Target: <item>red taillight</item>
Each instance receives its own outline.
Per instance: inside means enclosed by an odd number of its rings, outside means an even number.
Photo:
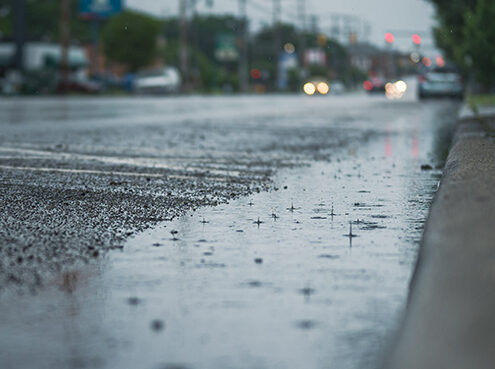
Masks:
[[[372,82],[368,80],[364,82],[363,81],[363,86],[365,90],[370,91],[372,90],[373,86]]]

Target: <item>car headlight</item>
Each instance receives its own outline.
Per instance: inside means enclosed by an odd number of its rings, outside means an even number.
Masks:
[[[310,82],[306,82],[303,87],[303,91],[308,95],[312,95],[316,92],[316,88],[314,84]]]
[[[318,82],[317,88],[318,92],[323,95],[327,94],[329,92],[329,88],[330,89],[328,84],[324,82],[320,82],[319,84]]]

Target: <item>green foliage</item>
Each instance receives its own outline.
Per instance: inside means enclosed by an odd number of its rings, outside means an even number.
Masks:
[[[236,88],[238,84],[237,77],[237,62],[228,62],[224,63],[216,59],[214,54],[216,46],[217,35],[222,34],[230,34],[237,35],[239,30],[240,21],[233,16],[225,15],[211,15],[209,16],[196,16],[191,19],[188,26],[187,40],[189,47],[189,62],[193,85],[198,89],[205,92],[210,92],[219,91],[224,86],[230,86]],[[176,18],[171,18],[163,21],[163,34],[166,40],[166,44],[164,48],[160,53],[163,57],[166,64],[179,67],[178,47],[179,33],[179,24]]]
[[[200,90],[207,92],[211,92],[219,88],[222,81],[220,67],[214,63],[214,61],[197,48],[195,48],[190,52],[191,56],[191,60],[195,74],[196,84]],[[158,53],[163,59],[165,64],[179,68],[179,44],[177,40],[173,39],[167,41],[163,48]]]
[[[447,58],[457,63],[467,73],[472,71],[477,79],[485,88],[489,88],[495,84],[495,21],[495,3],[491,0],[429,0],[434,6],[436,10],[437,25],[434,30],[437,46],[443,49]]]
[[[60,0],[26,0],[26,36],[28,40],[32,40],[52,42],[59,42],[60,20]],[[90,27],[89,23],[84,21],[79,18],[79,0],[71,0],[71,38],[73,41],[86,42],[90,40]],[[0,0],[0,38],[9,39],[13,39],[13,11],[12,0]]]
[[[208,92],[214,91],[214,90],[219,88],[220,84],[223,82],[221,77],[221,72],[220,68],[213,63],[211,59],[200,51],[196,50],[193,54],[193,58],[196,64],[197,68],[199,72],[199,81],[200,87],[203,91]]]
[[[483,106],[495,106],[495,94],[485,94],[481,95],[470,95],[468,98],[468,102],[470,105]]]
[[[278,30],[272,26],[266,27],[259,31],[255,36],[250,47],[252,58],[255,62],[270,59],[274,57],[274,45],[278,32],[280,36],[279,41],[278,50],[281,51],[284,44],[289,43],[295,44],[296,50],[298,50],[300,46],[299,42],[300,38],[294,26],[290,24],[283,24],[278,25]]]
[[[178,40],[174,39],[168,39],[163,47],[158,50],[158,54],[164,59],[165,64],[172,66],[179,67],[179,44]]]
[[[493,86],[495,82],[495,2],[488,0],[479,0],[476,8],[472,11],[468,11],[465,16],[465,25],[463,31],[464,39],[463,52],[468,56],[478,82],[487,87]]]
[[[8,38],[12,38],[13,29],[13,25],[12,8],[10,0],[0,0],[0,39]]]
[[[196,16],[189,22],[187,35],[188,43],[205,55],[214,62],[215,58],[214,55],[217,35],[220,34],[230,33],[236,35],[237,33],[240,22],[234,16],[211,16]],[[167,40],[179,40],[179,24],[176,18],[172,18],[164,21],[163,24],[163,34]]]
[[[152,17],[133,11],[127,10],[111,18],[105,26],[102,33],[102,40],[105,53],[108,58],[113,61],[126,64],[133,73],[140,68],[149,65],[156,55],[157,47],[157,38],[160,31],[160,24],[158,20]]]
[[[214,55],[216,44],[218,34],[230,34],[237,35],[240,23],[234,16],[211,16],[201,17],[197,16],[192,19],[190,27],[190,40],[201,52],[211,60],[215,59]]]
[[[436,10],[437,25],[434,29],[434,35],[437,46],[444,50],[446,57],[451,60],[462,66],[463,65],[464,59],[460,48],[463,38],[464,16],[465,13],[476,6],[477,0],[429,0],[434,6]]]

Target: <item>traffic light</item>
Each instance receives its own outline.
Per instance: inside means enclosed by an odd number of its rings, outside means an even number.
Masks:
[[[419,46],[421,43],[421,37],[417,34],[413,34],[412,36],[412,40],[414,44]]]
[[[319,33],[317,36],[317,42],[319,46],[325,46],[327,42],[327,38],[326,37],[323,33]]]
[[[387,32],[386,34],[385,32],[385,40],[388,44],[392,44],[394,41],[394,35],[391,33]]]

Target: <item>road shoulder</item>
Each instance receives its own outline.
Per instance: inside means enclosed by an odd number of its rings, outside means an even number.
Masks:
[[[454,141],[447,160],[440,187],[432,206],[423,237],[420,253],[412,282],[406,314],[397,340],[385,366],[389,368],[413,369],[440,368],[493,368],[495,358],[495,261],[495,115],[483,115],[476,117],[464,111],[459,121]]]

